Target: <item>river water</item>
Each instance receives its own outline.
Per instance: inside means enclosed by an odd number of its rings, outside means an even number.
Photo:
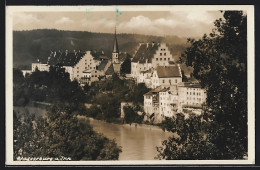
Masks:
[[[122,151],[119,156],[119,160],[154,160],[158,153],[155,146],[161,146],[162,141],[173,135],[173,133],[167,132],[162,131],[160,128],[146,125],[139,125],[136,127],[133,123],[131,126],[125,124],[123,125],[103,122],[98,120],[90,119],[90,123],[93,127],[95,131],[103,134],[110,139],[114,139],[118,145],[122,147]]]

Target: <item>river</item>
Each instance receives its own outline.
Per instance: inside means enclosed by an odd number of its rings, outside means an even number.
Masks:
[[[155,146],[161,146],[162,141],[166,139],[174,133],[166,132],[162,131],[160,128],[152,126],[144,125],[139,125],[136,127],[133,123],[131,126],[126,124],[123,125],[119,124],[108,123],[98,120],[90,119],[90,123],[93,127],[96,132],[102,133],[110,139],[114,139],[118,145],[122,147],[122,151],[119,156],[119,160],[154,160],[158,153]]]

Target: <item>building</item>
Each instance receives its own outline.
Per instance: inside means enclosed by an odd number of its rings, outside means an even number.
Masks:
[[[206,94],[206,90],[201,88],[200,84],[198,83],[189,83],[183,82],[185,83],[181,83],[178,85],[179,101],[180,110],[182,111],[183,108],[194,108],[192,109],[201,108],[202,106],[202,104],[206,102],[207,95]]]
[[[138,49],[135,54],[132,60],[131,65],[131,71],[132,77],[136,79],[138,83],[142,83],[142,79],[139,78],[140,74],[151,69],[156,69],[157,66],[168,66],[174,64],[174,59],[165,43],[161,43],[163,44],[157,43],[140,43]]]
[[[181,70],[179,65],[171,65],[169,66],[157,66],[154,70],[151,77],[151,88],[155,88],[159,86],[168,87],[173,85],[177,85],[177,84],[182,82],[182,77]]]
[[[84,52],[80,50],[78,51],[69,52],[68,50],[63,51],[51,51],[50,55],[46,64],[42,64],[38,58],[37,62],[32,63],[32,72],[36,71],[37,68],[40,71],[49,71],[50,66],[61,65],[65,70],[65,71],[69,73],[71,81],[76,80],[82,85],[87,84],[91,85],[91,82],[97,81],[103,78],[111,77],[115,73],[120,74],[121,65],[126,58],[130,54],[119,52],[119,49],[117,41],[116,30],[115,31],[112,54],[112,58],[111,60],[105,55],[103,50],[85,51]]]
[[[168,87],[163,86],[159,86],[145,94],[144,95],[144,110],[146,114],[147,117],[153,117],[151,121],[158,123],[162,121],[166,117],[172,117],[176,115],[176,113],[181,112],[186,112],[190,111],[191,112],[200,114],[201,112],[202,106],[206,101],[206,90],[201,88],[201,86],[197,83],[183,83],[181,82],[176,85],[172,85]]]

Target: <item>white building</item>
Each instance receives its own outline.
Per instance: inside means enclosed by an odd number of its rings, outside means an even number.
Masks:
[[[180,83],[177,85],[172,85],[168,87],[162,86],[157,87],[148,92],[149,93],[144,94],[144,111],[145,111],[147,118],[154,114],[154,119],[153,121],[157,123],[161,122],[165,117],[172,117],[176,115],[176,113],[186,111],[190,111],[196,113],[201,113],[201,109],[206,100],[206,93],[205,89],[202,89],[200,85],[197,83]]]
[[[138,82],[139,80],[140,72],[147,71],[152,68],[154,68],[154,69],[158,66],[168,66],[174,63],[174,61],[173,57],[170,52],[166,44],[154,43],[139,43],[139,47],[134,56],[131,63],[131,71],[132,77],[137,79]]]
[[[181,70],[179,65],[173,65],[169,66],[157,66],[153,73],[151,77],[151,87],[154,88],[158,87],[159,86],[168,87],[173,85],[177,85],[177,84],[182,82],[182,77]]]
[[[184,108],[201,108],[203,103],[207,102],[206,101],[207,96],[206,94],[206,90],[201,88],[201,86],[197,83],[181,83],[178,85],[179,101],[180,110]]]

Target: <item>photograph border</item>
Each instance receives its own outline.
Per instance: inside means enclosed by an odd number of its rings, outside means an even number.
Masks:
[[[13,13],[25,10],[29,12],[44,12],[48,7],[48,12],[53,11],[57,12],[59,11],[68,12],[76,9],[77,11],[82,10],[83,13],[86,7],[94,7],[96,12],[97,10],[104,11],[102,8],[113,10],[117,7],[122,11],[126,10],[129,11],[129,6],[114,5],[112,6],[94,6],[89,5],[85,6],[12,6],[7,6],[6,9],[6,76],[6,138],[6,165],[160,165],[191,165],[189,160],[154,160],[148,161],[144,160],[140,161],[68,161],[70,162],[62,161],[49,162],[41,161],[12,161],[13,157],[12,150],[13,150],[12,143],[7,141],[13,141],[12,132],[13,127],[11,122],[13,121],[12,116],[13,103],[12,99],[13,93],[13,88],[12,79],[13,75],[12,71],[13,65],[13,43],[12,30]],[[248,24],[247,23],[248,31],[248,67],[248,86],[248,149],[248,160],[216,160],[212,161],[208,160],[192,160],[192,165],[200,165],[202,164],[207,165],[222,164],[229,165],[233,164],[237,165],[250,164],[255,164],[255,71],[254,65],[255,61],[254,20],[254,5],[232,5],[228,6],[220,5],[195,5],[197,9],[199,7],[210,9],[208,10],[247,10]],[[146,10],[149,11],[172,9],[172,6],[151,6],[147,7],[136,5],[132,10],[136,11],[138,8],[142,11]],[[183,5],[172,5],[181,8]],[[184,5],[185,9],[188,6],[192,7],[192,5]]]

